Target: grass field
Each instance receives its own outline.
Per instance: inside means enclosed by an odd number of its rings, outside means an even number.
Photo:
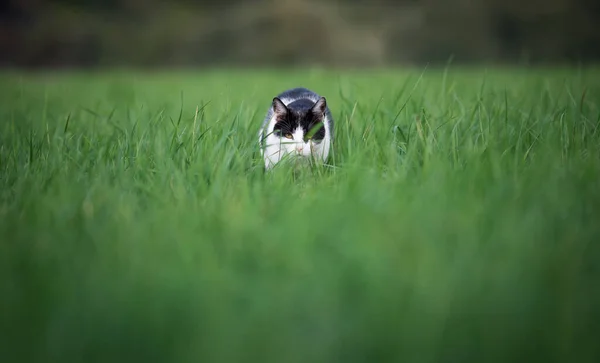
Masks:
[[[600,357],[600,112],[600,71],[596,69],[515,69],[493,70],[452,68],[372,71],[255,71],[59,73],[4,72],[0,76],[0,361],[5,362],[511,362],[597,362]],[[257,130],[273,97],[283,89],[304,85],[326,96],[336,122],[334,156],[328,165],[294,174],[285,166],[265,175],[256,145]]]

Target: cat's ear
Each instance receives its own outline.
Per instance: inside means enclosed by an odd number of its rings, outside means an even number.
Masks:
[[[284,103],[277,97],[276,96],[273,100],[272,105],[273,111],[276,117],[278,118],[287,114],[288,110]]]
[[[311,111],[315,114],[321,117],[325,116],[325,110],[326,112],[327,105],[325,97],[321,97],[313,106]]]

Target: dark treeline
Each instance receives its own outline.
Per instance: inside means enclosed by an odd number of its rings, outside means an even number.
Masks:
[[[182,0],[10,0],[0,3],[0,65],[32,67],[45,66],[106,66],[117,65],[140,66],[248,65],[299,65],[312,64],[350,66],[371,66],[393,64],[445,63],[451,57],[459,63],[559,63],[590,62],[600,60],[600,1],[593,0],[261,0],[186,1]]]

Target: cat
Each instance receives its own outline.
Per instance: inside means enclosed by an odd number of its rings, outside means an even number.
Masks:
[[[259,140],[261,155],[264,160],[266,170],[271,169],[284,158],[293,157],[297,160],[314,160],[326,162],[329,156],[333,141],[333,131],[334,121],[325,98],[306,88],[300,87],[286,90],[273,99],[259,132]]]

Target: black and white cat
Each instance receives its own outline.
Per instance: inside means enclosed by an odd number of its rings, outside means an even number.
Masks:
[[[259,132],[259,141],[264,162],[267,170],[273,167],[285,157],[291,157],[310,158],[325,162],[329,155],[333,140],[333,128],[334,122],[325,98],[306,88],[294,88],[283,92],[274,98]]]

